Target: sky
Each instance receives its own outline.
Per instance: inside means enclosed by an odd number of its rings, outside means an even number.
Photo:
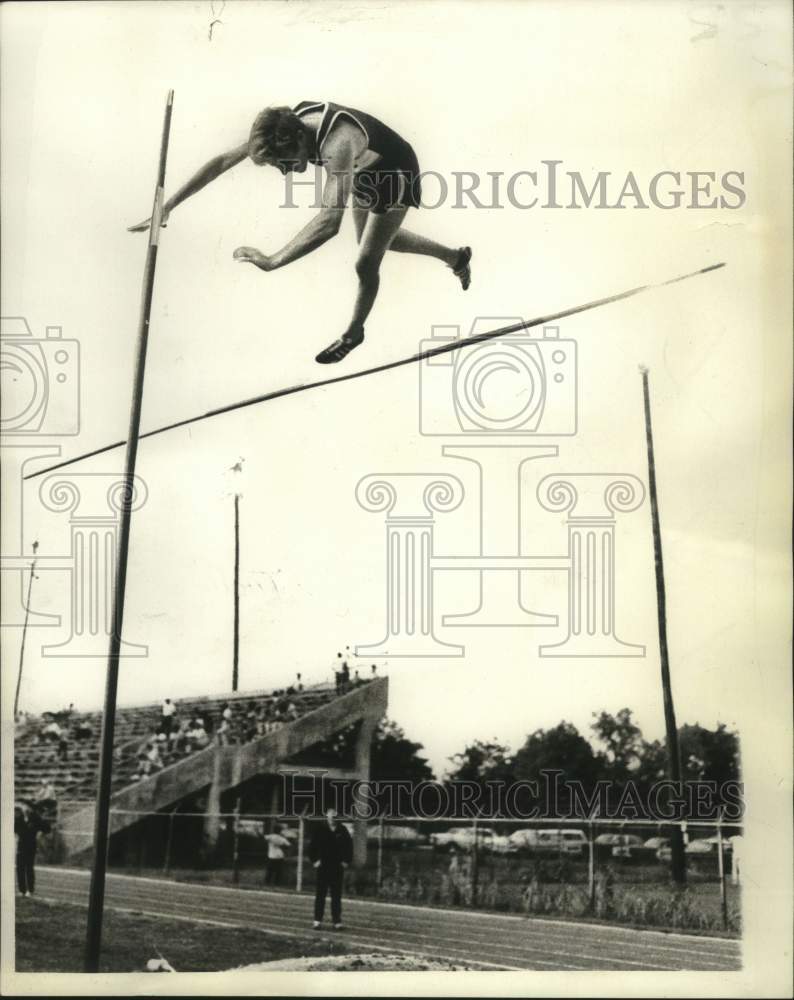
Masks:
[[[576,436],[521,440],[558,448],[523,465],[520,526],[493,514],[486,531],[515,540],[523,555],[558,556],[567,552],[566,515],[538,505],[537,484],[549,474],[647,475],[640,364],[649,367],[667,592],[671,669],[679,722],[724,723],[744,734],[787,730],[788,528],[790,345],[781,295],[790,279],[790,250],[784,244],[786,149],[769,139],[787,94],[784,5],[727,6],[705,20],[683,4],[228,3],[3,5],[2,316],[25,317],[38,341],[52,325],[80,347],[80,430],[75,436],[45,438],[68,457],[126,437],[146,237],[125,231],[151,210],[165,93],[175,90],[166,196],[207,159],[242,142],[261,107],[317,98],[364,108],[410,139],[425,170],[517,173],[554,159],[592,179],[600,169],[645,181],[660,171],[742,171],[747,202],[739,209],[456,209],[451,204],[410,212],[405,226],[453,246],[474,247],[473,283],[466,294],[436,260],[389,254],[365,342],[338,371],[370,367],[414,353],[434,327],[537,316],[725,261],[722,270],[559,322],[559,337],[577,344],[579,421]],[[458,509],[435,514],[434,554],[467,557],[479,551],[477,467],[441,449],[462,446],[461,438],[420,434],[419,366],[412,366],[251,407],[140,443],[137,470],[147,494],[132,523],[124,638],[149,650],[121,664],[120,705],[230,690],[232,659],[233,495],[241,494],[241,690],[329,680],[337,650],[379,642],[386,632],[385,514],[363,510],[355,486],[365,475],[455,475],[465,492]],[[313,356],[345,329],[355,291],[355,244],[350,219],[331,243],[286,268],[267,274],[231,259],[240,244],[274,252],[312,217],[310,188],[298,189],[296,209],[283,209],[283,179],[246,161],[176,210],[162,234],[151,320],[142,423],[144,430],[320,375]],[[541,657],[538,646],[564,639],[568,581],[560,569],[522,574],[524,606],[561,617],[558,628],[444,626],[441,618],[476,608],[477,572],[434,572],[436,636],[466,648],[463,657],[354,659],[365,674],[373,661],[390,679],[389,715],[422,745],[437,773],[472,740],[496,738],[516,749],[528,733],[566,718],[586,733],[595,713],[629,707],[649,740],[663,735],[650,509],[647,501],[615,520],[615,616],[620,639],[647,647],[644,657]],[[42,559],[31,608],[63,619],[59,627],[28,629],[21,708],[100,707],[105,667],[101,637],[92,656],[45,656],[41,649],[70,639],[70,575],[55,562],[71,552],[69,514],[46,509],[37,479],[20,486],[19,469],[45,466],[34,449],[44,436],[4,440],[4,554],[29,557],[35,539]],[[118,450],[62,471],[87,499],[80,515],[100,516],[108,484],[124,465]],[[14,669],[19,659],[18,584],[4,586],[4,663]],[[505,499],[519,474],[508,460],[483,495]],[[437,368],[431,404],[449,422],[450,389]],[[52,392],[52,419],[66,418],[67,398]],[[16,670],[3,675],[6,711]]]

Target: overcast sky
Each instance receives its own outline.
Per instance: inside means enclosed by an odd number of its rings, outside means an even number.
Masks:
[[[769,624],[787,606],[788,548],[769,483],[789,461],[787,410],[788,334],[771,302],[776,282],[786,280],[786,256],[768,252],[786,212],[776,201],[782,161],[762,142],[776,109],[775,52],[755,50],[737,8],[727,8],[713,37],[673,4],[582,4],[226,4],[211,35],[209,3],[4,6],[3,18],[3,316],[26,316],[37,339],[52,324],[80,343],[81,425],[79,436],[59,439],[64,457],[125,437],[146,237],[125,232],[150,212],[165,92],[175,90],[166,195],[208,158],[241,142],[261,107],[310,99],[344,102],[384,119],[413,143],[423,168],[441,173],[536,170],[550,158],[592,180],[599,169],[648,181],[658,171],[743,171],[747,203],[738,210],[453,209],[411,211],[405,225],[442,242],[474,247],[473,286],[465,295],[438,261],[393,254],[387,259],[365,343],[337,371],[353,371],[413,353],[435,323],[470,327],[475,317],[536,316],[725,260],[724,270],[561,322],[559,335],[578,344],[580,425],[576,437],[545,439],[560,451],[524,466],[521,547],[525,555],[559,555],[567,550],[565,516],[538,507],[536,483],[550,473],[625,473],[648,481],[639,364],[650,367],[667,588],[671,665],[679,722],[788,726],[788,709],[779,696],[788,661]],[[440,451],[451,439],[419,434],[419,370],[410,367],[249,408],[141,443],[137,466],[149,495],[133,521],[124,635],[149,651],[121,666],[120,704],[229,690],[232,655],[233,493],[241,492],[241,688],[327,680],[338,648],[378,642],[386,632],[385,520],[355,503],[355,484],[368,473],[442,473],[459,477],[467,492],[457,511],[436,514],[435,553],[462,557],[478,551],[476,467]],[[284,183],[277,173],[246,162],[175,211],[161,239],[142,415],[144,430],[321,374],[313,355],[345,329],[355,290],[355,245],[349,219],[330,245],[270,275],[231,260],[239,244],[275,251],[312,216],[307,188],[295,210],[280,209]],[[648,739],[663,734],[650,512],[647,502],[616,522],[616,622],[621,639],[647,646],[645,658],[541,659],[538,646],[564,639],[564,629],[442,627],[441,615],[471,611],[477,602],[475,573],[435,573],[437,635],[466,647],[465,657],[378,661],[391,678],[389,714],[423,745],[437,772],[470,740],[495,737],[517,748],[527,733],[565,718],[586,731],[593,712],[631,706]],[[69,639],[69,574],[48,568],[34,584],[33,609],[63,616],[62,628],[30,628],[21,708],[98,707],[103,695],[104,661],[41,656],[41,645]],[[38,539],[43,557],[69,555],[69,517],[43,509],[36,480],[23,489],[23,553]],[[565,575],[524,574],[526,607],[566,619]],[[19,449],[6,448],[4,552],[19,555]],[[118,450],[65,471],[74,476],[120,472],[124,453]],[[20,630],[4,629],[5,666],[18,662]],[[16,671],[4,670],[5,694]]]

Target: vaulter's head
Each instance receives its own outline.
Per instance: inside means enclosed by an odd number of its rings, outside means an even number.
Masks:
[[[305,172],[314,144],[312,133],[302,121],[287,107],[268,107],[258,114],[251,129],[248,147],[248,155],[256,165],[273,165],[285,175],[290,172]]]

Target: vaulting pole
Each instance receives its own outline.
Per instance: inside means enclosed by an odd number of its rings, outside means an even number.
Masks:
[[[239,677],[239,559],[240,552],[239,509],[239,494],[235,494],[234,501],[234,590],[233,653],[232,692],[238,691]]]
[[[643,387],[649,484],[657,597],[657,610],[667,754],[669,778],[676,785],[676,794],[682,798],[683,792],[681,781],[681,761],[669,666],[666,620],[666,598],[659,514],[658,506],[648,378],[648,369],[641,368]],[[686,873],[683,834],[679,825],[671,827],[671,871],[673,882],[683,886],[686,881]]]
[[[33,548],[34,556],[30,566],[30,574],[25,607],[25,614],[21,640],[20,653],[18,672],[14,703],[14,720],[16,721],[18,714],[22,675],[23,671],[24,657],[31,599],[32,585],[35,574],[36,559],[35,555],[38,543],[34,542]]]
[[[99,972],[109,827],[109,817],[117,688],[122,629],[136,458],[139,436],[146,355],[157,252],[160,234],[167,153],[174,92],[169,90],[165,109],[157,180],[149,232],[149,241],[144,272],[128,438],[126,444],[124,482],[112,612],[112,629],[109,648],[102,730],[100,763],[94,834],[94,855],[90,887],[84,967],[85,972]]]

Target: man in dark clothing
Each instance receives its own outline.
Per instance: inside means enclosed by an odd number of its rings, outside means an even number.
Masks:
[[[35,888],[35,872],[34,867],[38,833],[47,831],[49,826],[40,816],[35,809],[26,804],[20,804],[15,807],[14,826],[14,831],[17,836],[16,864],[17,872],[18,889],[22,896],[32,896]]]
[[[325,822],[315,830],[310,847],[310,859],[316,871],[316,889],[314,909],[314,929],[320,928],[324,913],[326,896],[329,890],[331,895],[331,912],[334,929],[342,929],[341,912],[341,900],[344,871],[352,861],[352,839],[346,828],[339,823],[336,810],[327,809]]]

